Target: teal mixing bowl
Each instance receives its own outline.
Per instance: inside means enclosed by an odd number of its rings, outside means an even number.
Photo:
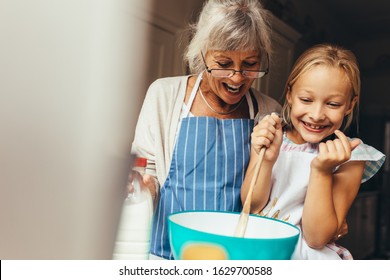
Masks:
[[[168,216],[168,226],[170,245],[175,259],[179,260],[183,259],[209,259],[207,255],[210,253],[210,260],[215,258],[211,256],[216,249],[220,251],[218,255],[223,255],[224,259],[235,260],[283,260],[290,259],[293,253],[299,237],[300,231],[297,227],[286,222],[270,218],[254,215],[250,215],[245,236],[243,237],[235,237],[234,232],[239,219],[240,213],[211,211],[185,211],[172,214]],[[190,258],[185,257],[185,252],[191,248],[206,248],[204,251],[200,251]],[[199,252],[204,252],[202,254],[199,258]]]

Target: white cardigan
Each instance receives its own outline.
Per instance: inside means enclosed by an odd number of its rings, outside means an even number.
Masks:
[[[186,92],[187,84],[189,76],[178,76],[158,79],[151,84],[148,90],[140,113],[135,132],[135,137],[132,146],[132,152],[141,157],[147,158],[147,163],[146,173],[154,176],[162,187],[168,175],[176,139],[175,137]],[[252,89],[257,101],[260,114],[268,114],[272,112],[280,112],[281,108],[280,104],[273,99]],[[155,191],[159,192],[159,188]]]

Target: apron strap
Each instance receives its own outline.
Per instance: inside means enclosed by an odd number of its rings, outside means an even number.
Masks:
[[[255,115],[254,114],[254,109],[253,100],[250,93],[251,92],[251,88],[249,91],[250,91],[245,94],[247,101],[249,109],[249,111],[250,119],[254,119]]]
[[[183,117],[188,117],[188,116],[197,92],[201,81],[202,80],[202,76],[203,72],[201,73],[200,73],[192,90],[189,100],[185,109],[183,112]]]
[[[190,96],[188,103],[183,112],[183,117],[188,117],[189,113],[196,95],[201,81],[202,79],[203,72],[201,73],[200,73],[195,83]],[[249,111],[250,119],[254,119],[255,115],[254,114],[254,109],[253,100],[249,91],[245,94],[245,95],[249,109]]]

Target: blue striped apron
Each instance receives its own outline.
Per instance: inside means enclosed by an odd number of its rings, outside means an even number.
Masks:
[[[160,192],[160,198],[154,214],[151,242],[151,254],[168,259],[173,259],[168,238],[167,216],[174,212],[189,210],[214,210],[239,212],[242,208],[240,197],[240,190],[249,160],[250,152],[250,137],[254,123],[254,116],[252,100],[248,92],[246,96],[250,110],[250,119],[220,119],[209,117],[188,117],[189,112],[201,81],[201,75],[199,75],[191,94],[184,116],[182,120],[180,130],[177,137],[168,176]]]

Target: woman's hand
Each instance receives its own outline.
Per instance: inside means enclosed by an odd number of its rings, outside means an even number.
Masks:
[[[358,139],[356,139],[349,141],[345,134],[338,130],[336,130],[335,133],[338,138],[334,140],[329,140],[325,143],[319,143],[319,153],[316,158],[314,158],[311,164],[312,168],[314,168],[320,171],[325,172],[332,173],[335,168],[349,160],[351,156],[351,152],[362,142]]]
[[[267,149],[264,156],[264,160],[268,161],[275,162],[278,156],[283,137],[282,122],[280,118],[275,112],[270,115],[268,115],[261,119],[257,125],[255,126],[251,135],[251,141],[252,147],[258,154],[262,147],[266,147]]]
[[[146,188],[149,190],[152,197],[152,201],[155,201],[156,195],[156,181],[154,177],[150,175],[146,174],[143,174],[143,175],[138,172],[133,170],[134,171],[131,171],[128,178],[129,182],[128,187],[128,191],[131,192],[133,191],[133,185],[130,183],[134,180],[138,180],[140,184],[141,190],[142,188]]]

